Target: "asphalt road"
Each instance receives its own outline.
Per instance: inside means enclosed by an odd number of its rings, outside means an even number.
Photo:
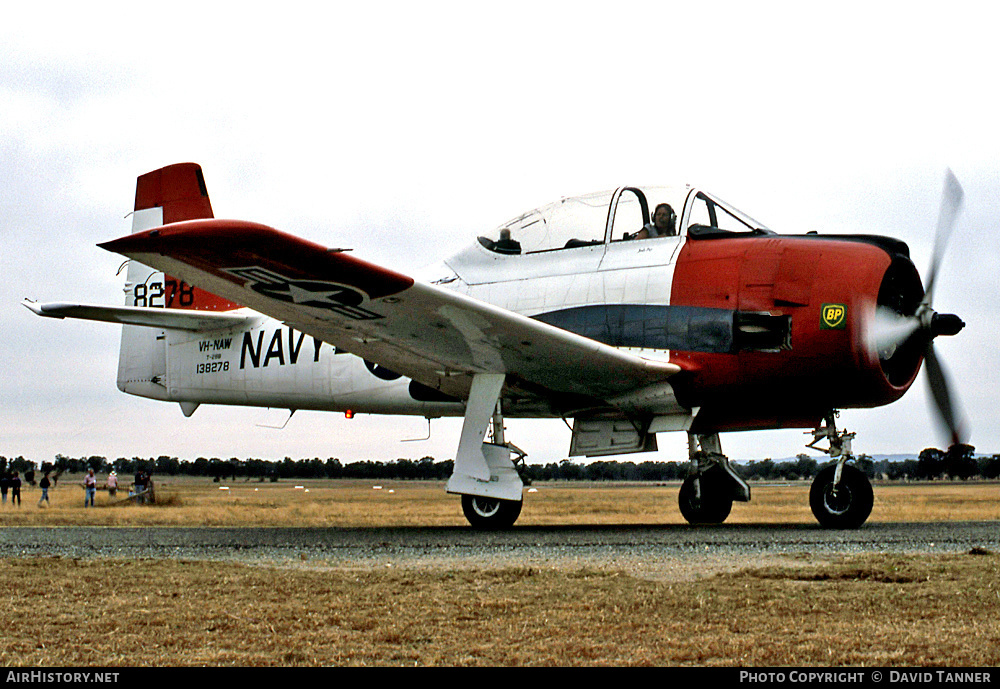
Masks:
[[[466,527],[444,528],[191,528],[170,527],[11,527],[0,529],[0,555],[8,557],[139,558],[172,558],[188,560],[230,560],[257,563],[306,563],[349,567],[494,566],[610,566],[662,575],[682,575],[749,565],[783,556],[795,557],[871,553],[962,553],[977,548],[1000,553],[1000,524],[992,522],[870,523],[858,530],[842,531],[803,525],[725,525],[717,527],[666,526],[578,527],[516,527],[506,532],[479,532]]]

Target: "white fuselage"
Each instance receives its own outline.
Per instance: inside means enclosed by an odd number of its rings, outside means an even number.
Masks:
[[[128,393],[191,405],[203,403],[428,416],[463,415],[464,402],[442,398],[429,389],[313,338],[280,321],[243,309],[248,319],[240,326],[212,331],[155,330],[125,326],[118,386]],[[682,235],[631,241],[623,239],[643,226],[633,192],[618,190],[612,194],[562,201],[521,216],[503,226],[505,235],[524,242],[526,250],[508,254],[497,250],[496,242],[485,237],[419,275],[418,279],[461,292],[468,296],[529,317],[558,318],[580,308],[604,305],[669,305],[674,268],[684,240]],[[135,298],[163,292],[164,275],[134,262],[130,267],[125,304],[155,307],[153,300]],[[689,218],[689,189],[656,192],[682,210],[681,223]],[[656,413],[668,414],[682,411],[670,394],[665,402],[659,394]],[[646,358],[667,361],[667,349],[632,348]],[[566,238],[586,245],[569,248]],[[552,324],[573,329],[562,322],[549,320]]]

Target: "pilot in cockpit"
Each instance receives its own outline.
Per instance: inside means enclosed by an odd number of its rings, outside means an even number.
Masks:
[[[643,239],[654,237],[677,236],[676,221],[676,216],[671,206],[666,203],[660,203],[654,210],[652,222],[647,224],[634,235],[631,236],[632,239]]]

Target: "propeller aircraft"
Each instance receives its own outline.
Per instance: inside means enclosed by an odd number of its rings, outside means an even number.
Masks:
[[[809,492],[812,511],[822,526],[854,529],[866,522],[873,505],[872,485],[852,463],[852,434],[835,426],[839,409],[885,406],[903,396],[925,361],[936,407],[955,444],[967,436],[933,345],[935,337],[957,334],[965,324],[955,315],[936,313],[931,302],[942,253],[962,201],[962,188],[949,171],[926,289],[903,241],[876,235],[779,235],[707,191],[692,187],[625,187],[561,200],[517,216],[417,276],[406,275],[354,256],[350,250],[323,246],[251,221],[215,219],[201,166],[182,162],[138,177],[131,234],[99,245],[129,258],[124,306],[23,302],[37,315],[56,318],[81,318],[123,324],[117,386],[126,393],[178,403],[187,417],[202,403],[357,413],[464,417],[447,492],[459,495],[467,521],[480,529],[512,526],[522,509],[523,484],[516,468],[526,454],[504,436],[504,418],[562,418],[572,430],[569,455],[590,457],[654,451],[658,432],[687,432],[691,472],[680,490],[680,511],[691,524],[715,524],[726,520],[734,501],[749,501],[750,489],[722,452],[720,433],[801,427],[833,462],[819,472]]]

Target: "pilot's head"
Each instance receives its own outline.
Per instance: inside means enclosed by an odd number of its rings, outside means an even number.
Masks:
[[[653,218],[653,223],[661,235],[676,235],[676,216],[671,206],[666,203],[661,203],[655,207]]]

